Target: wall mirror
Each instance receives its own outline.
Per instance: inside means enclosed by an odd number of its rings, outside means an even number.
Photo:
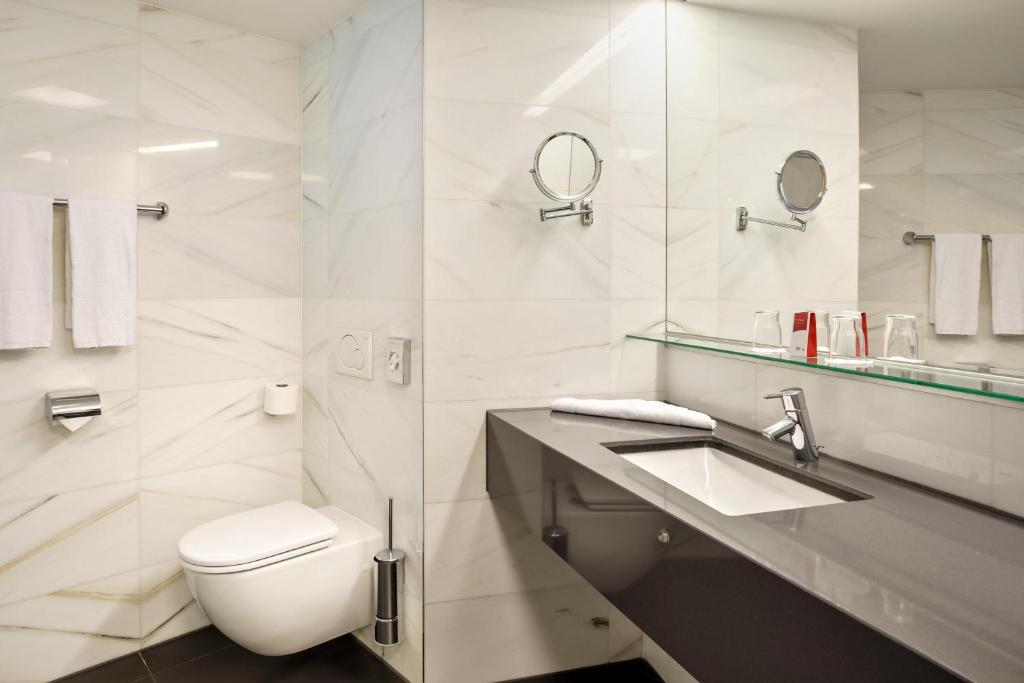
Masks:
[[[790,213],[793,224],[751,217],[746,207],[738,207],[737,212],[737,230],[745,230],[750,222],[806,231],[807,221],[799,216],[816,210],[822,202],[827,191],[827,175],[824,163],[815,153],[808,150],[799,150],[789,154],[776,172],[776,189],[779,199]]]
[[[585,200],[596,188],[601,176],[603,162],[593,144],[584,136],[575,132],[557,132],[544,139],[535,151],[533,167],[529,170],[538,188],[544,195],[553,200],[570,203],[563,206],[540,210],[541,221],[579,215],[583,224],[590,225],[593,221],[593,202]],[[575,202],[580,202],[578,210]]]
[[[863,314],[867,367],[856,372],[898,375],[920,384],[935,384],[938,377],[983,391],[1024,394],[1024,313],[1007,305],[1024,297],[1012,266],[999,270],[1013,250],[1005,236],[1024,235],[1024,78],[1019,33],[1024,17],[1024,2],[991,4],[982,15],[956,3],[936,7],[925,27],[917,21],[914,1],[892,0],[870,11],[862,2],[789,3],[774,16],[733,13],[745,0],[668,1],[666,17],[667,168],[666,279],[668,331],[752,348],[755,311],[778,310],[782,346],[792,349],[795,314],[813,310],[819,323],[841,313]],[[969,285],[952,332],[930,313],[936,269],[945,267],[951,234],[970,237]],[[823,326],[816,334],[818,345],[830,353],[831,330]],[[730,51],[700,50],[709,42],[730,46]]]

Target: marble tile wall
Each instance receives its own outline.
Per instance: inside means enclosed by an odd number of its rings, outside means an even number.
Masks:
[[[982,90],[970,89],[903,91],[870,91],[861,93],[861,169],[860,294],[862,305],[874,318],[871,343],[881,345],[885,313],[909,313],[918,316],[921,356],[937,362],[981,364],[1007,368],[1024,368],[1024,347],[1018,337],[992,335],[988,258],[984,256],[977,336],[939,335],[926,323],[931,251],[925,243],[906,247],[900,239],[906,230],[930,234],[947,232],[994,233],[1024,231],[1024,159],[1019,152],[1024,145],[1024,87]]]
[[[55,211],[54,342],[50,349],[0,352],[0,452],[0,681],[45,681],[206,625],[181,576],[175,548],[180,535],[203,520],[299,495],[301,478],[299,417],[270,418],[261,412],[263,383],[300,380],[302,360],[300,328],[299,49],[275,41],[126,0],[0,0],[0,189],[64,196],[170,203],[172,211],[165,221],[139,218],[139,344],[125,349],[74,350],[62,327],[64,214]],[[104,414],[74,434],[49,426],[41,411],[46,390],[92,385],[103,395]]]
[[[1021,404],[995,399],[969,398],[920,387],[904,388],[884,380],[852,379],[825,372],[805,370],[766,361],[748,361],[726,356],[671,348],[667,359],[668,399],[743,426],[760,429],[780,419],[777,402],[763,400],[765,394],[796,385],[805,390],[817,437],[830,455],[1015,514],[1024,516],[1024,458],[1018,445],[1024,436]]]
[[[661,396],[660,349],[624,339],[625,333],[663,326],[665,287],[665,5],[663,0],[499,0],[425,0],[424,205],[424,440],[426,680],[450,683],[506,680],[640,655],[641,633],[522,528],[506,501],[488,497],[485,487],[484,412],[490,408],[545,405],[554,397],[568,395]],[[528,172],[537,144],[558,129],[579,131],[594,143],[605,162],[591,227],[574,220],[538,221],[537,208],[551,205],[536,188]],[[594,617],[611,620],[608,627],[593,625]]]
[[[832,310],[853,308],[857,300],[858,201],[857,40],[853,30],[776,18],[722,11],[676,0],[667,0],[668,63],[668,320],[679,330],[749,340],[754,310],[779,309],[787,322],[795,310],[809,308]],[[776,196],[774,172],[790,152],[800,149],[815,150],[827,167],[829,191],[805,233],[752,224],[744,233],[735,231],[735,208],[745,205],[754,216],[787,221],[788,215]]]
[[[356,633],[360,639],[411,682],[423,680],[423,324],[422,277],[423,211],[422,96],[423,6],[421,0],[373,0],[303,49],[302,86],[302,138],[303,422],[303,499],[312,506],[329,502],[383,530],[386,526],[387,497],[394,496],[396,513],[395,544],[406,553],[405,640],[399,646],[384,649],[374,644],[372,628]],[[336,348],[346,329],[373,331],[372,380],[345,375],[338,370]],[[386,338],[401,337],[412,340],[411,384],[404,386],[386,382]]]

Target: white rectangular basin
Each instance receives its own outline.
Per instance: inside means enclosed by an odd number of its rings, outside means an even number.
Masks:
[[[728,516],[738,516],[772,511],[802,508],[848,502],[846,498],[841,498],[782,474],[711,446],[703,445],[697,447],[662,449],[623,454],[623,458],[677,489]]]

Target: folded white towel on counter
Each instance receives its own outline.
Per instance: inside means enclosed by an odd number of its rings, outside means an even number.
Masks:
[[[932,254],[928,322],[934,325],[936,334],[973,335],[977,334],[980,285],[982,239],[980,234],[941,234],[935,236]]]
[[[703,413],[657,401],[634,399],[621,399],[615,400],[560,398],[552,401],[551,410],[555,411],[629,420],[633,420],[713,430],[716,424],[711,417]]]
[[[990,277],[992,294],[992,317],[993,333],[999,335],[1024,335],[1024,234],[992,234],[989,246]]]
[[[52,197],[27,194],[0,192],[0,349],[17,349],[47,347],[52,343],[52,232],[53,218]]]
[[[70,301],[72,333],[74,348],[86,348],[131,345],[135,343],[136,327],[136,269],[137,210],[135,204],[95,200],[70,199],[68,210],[68,245],[70,261],[66,277],[70,278]]]

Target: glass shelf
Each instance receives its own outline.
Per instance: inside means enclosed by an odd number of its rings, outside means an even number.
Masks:
[[[650,341],[676,347],[727,354],[762,361],[793,365],[822,371],[928,387],[1019,402],[1024,402],[1024,378],[944,366],[924,365],[876,359],[867,367],[838,366],[827,363],[824,359],[809,359],[786,350],[779,354],[758,353],[752,350],[750,342],[676,333],[658,333],[627,334],[627,338]]]

